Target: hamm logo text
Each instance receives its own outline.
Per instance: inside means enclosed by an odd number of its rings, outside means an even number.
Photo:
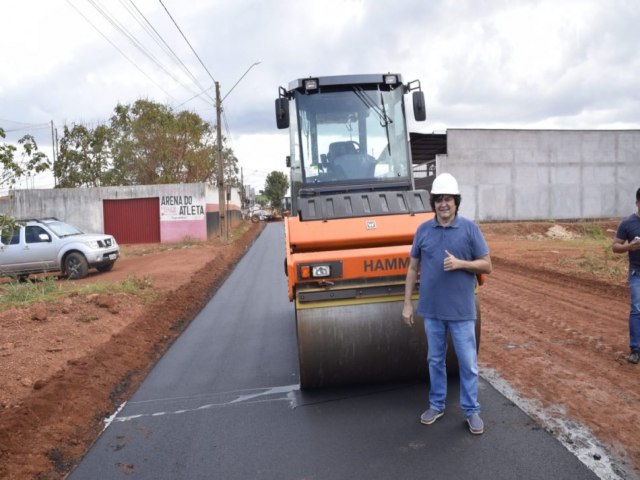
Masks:
[[[392,258],[373,260],[364,260],[364,271],[367,272],[385,271],[394,270],[405,270],[409,267],[410,259],[407,257],[403,258]]]

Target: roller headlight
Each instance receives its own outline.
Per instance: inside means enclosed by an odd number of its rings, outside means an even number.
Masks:
[[[342,261],[332,261],[330,260],[325,262],[309,263],[296,265],[298,279],[309,280],[313,279],[336,278],[341,278],[343,274]]]
[[[384,83],[388,85],[394,85],[398,83],[398,79],[397,75],[384,75]]]
[[[331,277],[331,269],[329,265],[316,265],[311,268],[311,273],[312,277],[317,278]]]
[[[313,78],[309,78],[311,79],[305,79],[303,83],[304,84],[304,88],[306,92],[314,91],[318,90],[319,85],[318,84],[318,80]]]

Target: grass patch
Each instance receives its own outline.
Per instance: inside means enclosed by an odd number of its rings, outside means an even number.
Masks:
[[[205,247],[218,240],[217,236],[209,240],[199,240],[190,236],[186,236],[179,242],[174,243],[138,244],[134,244],[123,246],[121,244],[121,257],[128,257],[143,256],[149,254],[196,247]],[[229,231],[229,241],[232,243],[243,236],[253,225],[250,221],[243,221]]]
[[[584,237],[595,240],[602,241],[608,240],[606,235],[605,232],[601,226],[593,224],[584,223],[579,225],[579,233]]]
[[[191,248],[204,245],[205,241],[198,240],[189,236],[185,236],[181,242],[173,243],[162,243],[143,245],[130,245],[125,247],[121,246],[121,256],[126,257],[143,256],[148,254],[176,250],[186,248]]]
[[[23,282],[14,281],[2,284],[0,288],[0,312],[15,307],[25,307],[38,302],[56,302],[73,295],[103,294],[112,295],[124,293],[141,297],[146,301],[151,301],[156,297],[151,280],[147,276],[141,277],[128,277],[121,282],[101,282],[84,285],[75,285],[71,282],[60,282],[54,277],[45,277]]]
[[[610,240],[606,236],[602,230],[597,227],[594,229],[589,229],[578,239],[569,240],[567,243],[570,249],[580,253],[578,255],[568,256],[560,256],[556,262],[559,267],[582,271],[594,277],[619,278],[624,277],[627,271],[628,261],[627,256],[613,253]]]
[[[101,282],[79,286],[75,288],[70,289],[76,293],[85,295],[96,294],[112,295],[120,293],[125,293],[135,295],[148,295],[152,290],[153,284],[151,280],[148,276],[140,277],[134,276],[130,276],[118,283],[110,282]]]
[[[23,306],[40,301],[51,301],[58,298],[60,287],[57,280],[53,277],[45,277],[32,280],[28,280],[24,282],[14,281],[3,284],[2,289],[2,294],[0,297],[0,309],[3,310],[16,306]]]
[[[230,231],[230,236],[229,234],[230,241],[234,241],[240,238],[251,228],[253,224],[248,221],[244,221],[236,227]]]
[[[626,255],[613,254],[610,245],[602,246],[601,253],[587,252],[578,260],[578,266],[584,270],[596,276],[603,275],[612,278],[623,275],[627,270],[627,265],[628,261]]]

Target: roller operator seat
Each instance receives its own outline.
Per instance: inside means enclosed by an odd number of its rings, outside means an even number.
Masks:
[[[362,168],[362,159],[360,154],[357,149],[356,145],[350,141],[344,141],[342,142],[335,142],[330,144],[327,156],[329,171],[333,174],[336,179],[343,180],[361,178],[367,174]]]
[[[328,158],[331,160],[341,156],[353,154],[357,154],[358,153],[354,144],[349,141],[344,142],[334,142],[329,145]]]
[[[328,171],[333,174],[334,178],[340,180],[365,179],[369,179],[374,177],[376,163],[374,158],[361,151],[357,143],[352,141],[343,141],[330,144],[327,156]]]

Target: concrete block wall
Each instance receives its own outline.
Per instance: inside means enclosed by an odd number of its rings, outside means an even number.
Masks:
[[[179,242],[185,236],[203,240],[216,231],[219,224],[218,189],[203,183],[192,184],[179,184],[57,189],[25,189],[11,191],[8,197],[0,200],[0,213],[8,214],[17,219],[32,218],[55,217],[74,225],[86,232],[95,233],[104,233],[103,200],[116,200],[142,198],[160,198],[161,242]],[[232,227],[241,220],[240,207],[240,196],[237,189],[232,189],[230,202],[228,206]],[[215,223],[215,229],[210,229],[208,223]]]
[[[439,155],[436,160],[437,173],[449,172],[458,179],[463,197],[460,212],[464,216],[480,221],[553,220],[611,218],[626,216],[635,211],[635,192],[640,186],[640,130],[504,130],[452,129],[447,131],[447,155]]]

